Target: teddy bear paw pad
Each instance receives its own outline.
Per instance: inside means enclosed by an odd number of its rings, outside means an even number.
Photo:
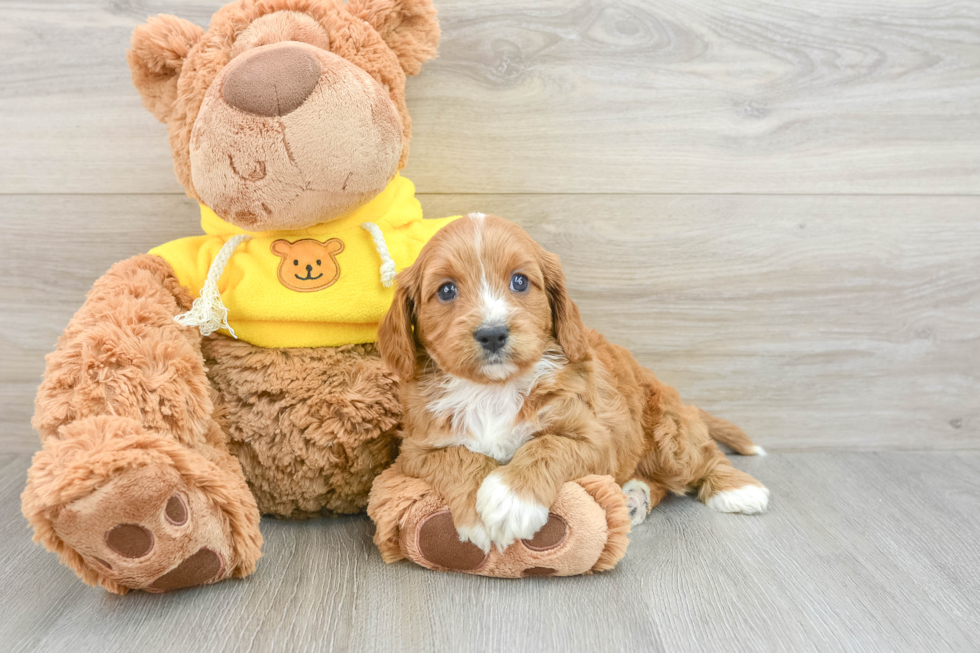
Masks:
[[[488,554],[472,543],[460,541],[458,532],[453,522],[450,512],[446,510],[431,515],[422,523],[418,530],[417,541],[418,550],[428,563],[441,568],[460,571],[470,571],[478,569],[487,560]]]
[[[223,570],[224,565],[220,554],[208,548],[202,548],[194,554],[180,563],[177,567],[152,582],[146,590],[159,592],[176,590],[204,584],[218,577]]]
[[[145,528],[136,524],[120,524],[106,532],[105,538],[106,544],[111,550],[123,557],[133,559],[140,558],[148,554],[153,549],[154,539],[152,533]]]
[[[556,574],[558,570],[548,567],[532,567],[524,570],[522,573],[522,577],[551,576]]]
[[[522,544],[533,551],[545,551],[553,549],[561,545],[566,539],[568,532],[568,528],[566,523],[560,516],[550,512],[548,520],[545,524],[532,538],[528,539],[522,540]]]
[[[145,467],[123,472],[90,494],[65,506],[52,523],[61,539],[80,554],[90,568],[106,578],[124,587],[155,592],[173,590],[212,582],[228,575],[228,562],[232,557],[231,536],[227,519],[202,490],[190,486],[172,468]]]

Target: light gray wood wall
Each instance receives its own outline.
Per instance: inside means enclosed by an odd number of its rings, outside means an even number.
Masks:
[[[415,134],[407,176],[415,181],[429,216],[476,209],[499,213],[520,223],[564,260],[572,288],[589,323],[626,346],[687,398],[740,423],[763,445],[776,450],[980,448],[980,1],[762,2],[436,0],[444,24],[441,56],[408,84]],[[196,210],[174,179],[165,130],[141,107],[124,60],[130,31],[149,14],[173,12],[205,26],[218,1],[0,0],[0,425],[0,450],[29,452],[38,446],[28,424],[43,358],[97,276],[116,261],[170,239],[196,233]]]

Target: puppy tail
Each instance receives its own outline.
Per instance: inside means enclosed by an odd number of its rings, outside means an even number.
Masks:
[[[712,415],[702,409],[699,409],[700,416],[708,427],[711,438],[729,447],[741,455],[766,455],[766,451],[762,447],[755,445],[749,437],[737,426],[725,420]]]

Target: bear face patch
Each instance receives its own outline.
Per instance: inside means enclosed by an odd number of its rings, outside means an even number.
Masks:
[[[332,238],[323,243],[314,239],[304,239],[294,242],[281,239],[274,241],[271,247],[272,253],[281,258],[278,270],[278,278],[281,284],[287,288],[299,292],[314,292],[329,287],[337,281],[340,275],[340,268],[336,258],[344,249],[344,243],[340,239]]]

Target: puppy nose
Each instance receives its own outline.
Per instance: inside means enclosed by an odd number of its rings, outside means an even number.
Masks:
[[[284,43],[251,54],[247,53],[240,56],[241,61],[234,61],[222,84],[222,94],[227,103],[246,112],[265,117],[284,116],[301,106],[314,90],[320,78],[322,70],[320,62],[315,55],[305,48],[296,44]]]
[[[475,339],[479,342],[483,349],[491,353],[495,353],[505,346],[509,335],[509,328],[505,326],[493,326],[491,327],[482,327],[476,330],[474,334]]]

